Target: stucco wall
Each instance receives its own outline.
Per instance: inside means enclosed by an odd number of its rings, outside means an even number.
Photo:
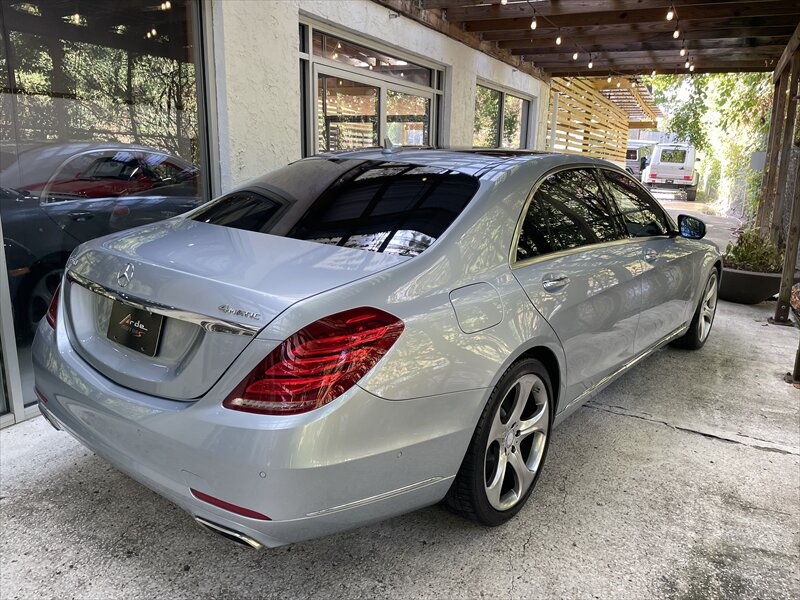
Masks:
[[[391,11],[369,0],[288,0],[277,2],[258,2],[250,0],[212,0],[213,52],[215,75],[221,191],[299,158],[301,154],[301,119],[298,44],[298,25],[301,13],[345,32],[350,31],[396,48],[406,54],[417,55],[444,65],[447,73],[442,128],[443,142],[451,147],[468,147],[472,145],[475,85],[478,78],[535,97],[533,123],[536,127],[536,148],[543,148],[549,88],[545,83],[405,17],[390,18]]]

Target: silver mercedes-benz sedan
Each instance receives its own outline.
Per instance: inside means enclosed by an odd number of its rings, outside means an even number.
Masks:
[[[68,262],[61,288],[38,329],[33,351],[39,405],[46,418],[126,473],[181,506],[207,528],[252,547],[275,546],[343,530],[443,501],[454,510],[485,525],[500,525],[521,510],[541,473],[553,427],[608,383],[665,343],[698,350],[707,340],[715,312],[722,258],[699,220],[681,214],[676,224],[639,183],[608,162],[558,154],[370,150],[305,159],[273,172],[180,217],[95,240],[77,248]]]

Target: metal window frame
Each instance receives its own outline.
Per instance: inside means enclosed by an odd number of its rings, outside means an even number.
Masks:
[[[342,29],[322,23],[307,15],[300,13],[300,24],[305,26],[307,52],[298,52],[300,61],[306,61],[306,80],[301,83],[306,93],[301,119],[301,129],[304,133],[303,157],[326,151],[319,148],[318,113],[318,81],[320,75],[334,76],[376,87],[379,91],[378,118],[378,143],[385,139],[388,126],[386,97],[389,90],[431,99],[429,115],[428,145],[435,147],[440,143],[442,110],[444,101],[445,66],[402,50]],[[404,82],[393,77],[371,72],[367,74],[361,69],[313,54],[313,35],[315,31],[356,43],[370,49],[407,59],[432,71],[432,81],[428,87],[412,82]]]
[[[505,117],[504,104],[506,96],[512,96],[526,102],[527,109],[522,121],[520,136],[521,145],[518,149],[534,149],[537,130],[537,125],[533,118],[538,112],[538,97],[480,78],[476,79],[476,87],[480,86],[491,90],[500,93],[500,99],[496,129],[498,145],[490,148],[503,149],[502,136]]]

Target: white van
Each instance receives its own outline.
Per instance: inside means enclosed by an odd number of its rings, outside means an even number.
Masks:
[[[656,144],[650,163],[645,169],[642,175],[642,180],[648,187],[665,189],[684,190],[687,201],[694,201],[696,197],[698,178],[698,174],[695,167],[696,157],[695,149],[687,144]]]

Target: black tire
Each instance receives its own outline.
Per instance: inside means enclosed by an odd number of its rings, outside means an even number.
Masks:
[[[671,343],[675,347],[690,350],[698,350],[704,346],[710,334],[716,312],[719,278],[719,274],[717,269],[713,268],[707,280],[702,292],[701,297],[688,330],[683,336]],[[706,318],[709,313],[704,308],[708,309],[708,300],[709,286],[713,286],[713,305],[710,310],[710,321]],[[700,319],[706,321],[704,325],[707,329],[701,328]]]
[[[32,339],[40,320],[45,316],[54,292],[61,280],[64,269],[63,265],[52,263],[47,263],[36,268],[30,275],[21,292],[18,306],[19,310],[15,312],[18,330],[17,336],[23,341]]]
[[[554,407],[552,385],[547,371],[543,364],[535,359],[528,358],[517,361],[505,372],[496,385],[478,422],[468,449],[457,475],[444,501],[452,511],[486,526],[498,526],[508,521],[520,511],[535,487],[544,464],[548,448],[553,419]],[[524,377],[526,381],[542,382],[546,396],[540,407],[542,389],[534,382],[525,401],[534,412],[525,413],[528,408],[520,409],[520,418],[515,424],[539,422],[543,428],[546,421],[546,432],[533,431],[516,438],[520,433],[514,431],[515,423],[510,423],[505,436],[520,448],[512,453],[527,466],[535,460],[535,471],[529,470],[525,477],[532,478],[526,490],[516,493],[515,486],[521,484],[511,454],[506,453],[508,463],[504,462],[503,473],[493,480],[501,482],[496,486],[489,486],[486,469],[495,441],[490,442],[489,435],[496,418],[502,419],[502,414],[508,414],[509,422],[516,413],[520,387],[519,383]],[[514,502],[508,509],[499,510],[490,503],[487,486],[499,489],[498,501],[502,500],[501,494],[506,485],[510,465],[512,485],[504,496],[511,496]],[[515,397],[511,398],[511,392],[515,390]],[[514,404],[508,404],[510,397]],[[503,451],[498,444],[498,452]],[[501,471],[498,467],[495,474]]]
[[[697,188],[695,187],[691,187],[686,190],[686,200],[692,202],[696,201],[697,192]]]

